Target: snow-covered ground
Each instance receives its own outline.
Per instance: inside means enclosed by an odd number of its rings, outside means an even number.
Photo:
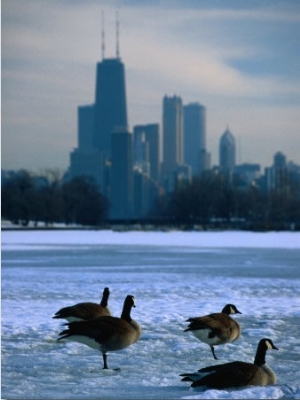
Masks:
[[[131,232],[91,231],[2,231],[2,399],[26,399],[125,398],[130,399],[197,398],[300,398],[300,233],[294,232],[253,233],[249,232]],[[120,367],[119,371],[103,371],[101,353],[81,344],[55,341],[63,326],[61,321],[52,319],[52,315],[61,307],[84,301],[99,302],[104,286],[110,287],[109,305],[113,314],[119,317],[126,294],[133,294],[137,301],[131,315],[142,325],[143,333],[139,342],[124,350],[108,354],[108,365],[112,368]],[[191,389],[188,382],[181,382],[179,373],[192,372],[207,365],[235,360],[253,361],[258,341],[264,337],[271,338],[280,351],[268,351],[267,362],[276,373],[278,381],[274,386],[223,390]],[[226,303],[234,303],[243,314],[236,316],[242,327],[242,337],[234,343],[215,348],[219,361],[213,359],[209,347],[184,330],[187,317],[220,311]]]

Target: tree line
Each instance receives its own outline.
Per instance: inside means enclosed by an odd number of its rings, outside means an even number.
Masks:
[[[237,226],[252,229],[293,229],[300,228],[300,181],[289,183],[283,187],[278,187],[271,190],[264,190],[260,185],[256,184],[245,185],[237,175],[232,177],[225,174],[216,174],[211,171],[207,171],[199,177],[194,178],[190,184],[179,185],[179,187],[171,193],[165,206],[164,215],[174,219],[181,224],[199,224],[205,227],[222,226],[226,227]]]
[[[258,185],[242,185],[238,178],[234,178],[211,171],[207,171],[200,176],[193,178],[192,182],[184,181],[178,183],[172,192],[157,199],[149,214],[143,219],[135,222],[158,224],[170,224],[180,226],[200,225],[209,228],[220,226],[227,227],[237,226],[247,229],[300,229],[300,184],[299,179],[294,182],[268,191],[263,189]],[[44,176],[35,177],[27,171],[21,170],[2,180],[2,217],[15,223],[27,226],[30,220],[34,223],[43,222],[47,225],[55,223],[74,224],[93,226],[98,226],[104,223],[109,223],[109,212],[110,204],[107,198],[102,194],[94,181],[88,177],[79,177],[66,181],[53,171]]]
[[[33,221],[33,223],[43,222],[47,225],[55,223],[90,225],[99,225],[106,219],[109,205],[107,199],[101,194],[93,180],[87,177],[79,177],[65,182],[54,173],[49,172],[48,176],[40,177],[34,177],[29,172],[22,170],[14,174],[3,183],[1,196],[2,202],[2,217],[7,219],[17,224],[28,225],[29,221]]]

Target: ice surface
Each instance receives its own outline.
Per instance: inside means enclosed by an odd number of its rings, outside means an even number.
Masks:
[[[238,248],[242,247],[269,248],[299,248],[300,237],[298,232],[289,231],[283,232],[262,232],[228,231],[218,231],[208,232],[190,231],[186,232],[178,231],[170,231],[166,232],[156,231],[144,232],[146,231],[139,231],[117,232],[109,230],[104,230],[64,231],[57,230],[41,231],[22,231],[5,231],[2,241],[6,248],[26,248],[38,245],[38,249],[43,244],[48,247],[51,245],[70,245],[78,244],[82,245],[105,244],[110,245],[114,244],[125,245],[175,246],[194,247],[200,248],[209,247],[220,248],[229,247]]]
[[[126,232],[98,231],[2,231],[2,399],[65,398],[132,398],[156,399],[163,398],[207,399],[266,398],[300,398],[300,234],[295,232],[252,233],[248,232]],[[143,333],[139,342],[124,350],[108,354],[108,365],[112,368],[120,367],[120,371],[102,371],[102,354],[81,344],[55,341],[63,325],[59,320],[53,320],[52,316],[59,308],[82,301],[100,301],[104,285],[110,288],[109,306],[113,314],[119,316],[126,294],[133,294],[136,298],[136,306],[131,315],[143,326]],[[277,385],[224,390],[191,389],[188,382],[181,382],[179,374],[193,371],[216,362],[226,362],[236,360],[253,361],[258,340],[269,336],[280,350],[267,352],[267,362],[277,374]],[[209,347],[184,330],[187,325],[185,321],[188,317],[219,311],[229,302],[234,303],[243,314],[236,316],[242,327],[242,337],[232,344],[216,347],[217,361],[213,359]]]

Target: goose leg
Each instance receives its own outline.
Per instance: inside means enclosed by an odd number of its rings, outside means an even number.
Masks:
[[[103,359],[104,365],[103,369],[108,369],[107,362],[107,355],[105,352],[103,355]]]
[[[211,346],[211,350],[214,358],[216,361],[218,359],[215,354],[214,347],[215,346]]]

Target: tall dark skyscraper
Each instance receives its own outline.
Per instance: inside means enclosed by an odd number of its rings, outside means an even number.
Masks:
[[[78,147],[70,153],[70,162],[69,177],[73,178],[81,176],[93,178],[102,193],[108,198],[110,205],[109,217],[113,219],[128,219],[137,216],[142,218],[150,212],[152,203],[160,193],[158,182],[160,171],[160,132],[158,124],[149,124],[136,127],[135,160],[133,160],[133,136],[128,127],[125,76],[125,67],[120,58],[119,45],[118,18],[116,24],[116,58],[105,58],[104,30],[102,28],[102,61],[97,63],[96,71],[95,100],[94,104],[78,106]]]
[[[94,147],[93,143],[94,139],[94,112],[95,108],[93,104],[91,105],[79,106],[78,109],[78,147],[82,150],[90,149]]]
[[[125,129],[115,129],[112,134],[112,141],[111,152],[112,156],[111,177],[111,217],[115,219],[122,219],[131,218],[133,213],[133,171],[132,152],[133,148],[132,139],[132,133],[131,133]]]
[[[105,59],[97,65],[95,99],[95,111],[94,146],[102,152],[106,158],[111,158],[111,140],[112,132],[116,129],[127,129],[128,124],[127,119],[126,93],[125,82],[125,69],[124,65],[118,57],[114,59]]]
[[[70,177],[73,178],[80,176],[92,177],[103,192],[105,191],[103,183],[104,169],[104,165],[103,154],[93,145],[94,139],[94,105],[87,105],[83,106],[79,106],[77,115],[78,127],[78,147],[71,152],[70,157]]]
[[[118,29],[118,20],[117,22],[117,35],[116,58],[104,58],[104,33],[102,30],[102,61],[97,63],[96,72],[95,103],[78,107],[78,146],[70,155],[70,177],[87,176],[94,178],[102,193],[110,199],[110,195],[114,186],[119,182],[110,182],[110,167],[112,164],[112,136],[114,131],[127,131],[128,129],[125,78],[125,68],[119,56]]]
[[[191,103],[183,107],[184,115],[184,159],[185,163],[191,166],[193,175],[197,174],[209,168],[208,161],[208,155],[206,151],[206,108],[198,103]]]
[[[180,164],[181,166],[183,162],[183,112],[182,101],[180,97],[174,96],[172,97],[164,96],[163,101],[163,173],[166,179],[170,180],[172,176]]]

